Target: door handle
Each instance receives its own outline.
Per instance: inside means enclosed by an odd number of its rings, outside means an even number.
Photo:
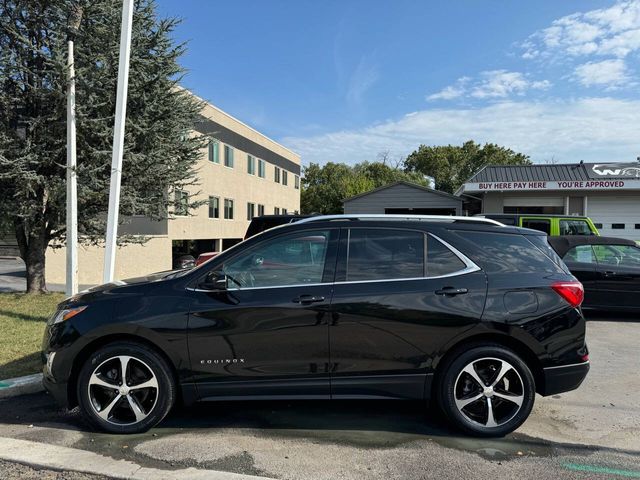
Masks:
[[[435,294],[438,295],[450,296],[454,296],[462,294],[467,294],[469,289],[465,288],[445,287],[443,288],[435,291]]]
[[[301,295],[299,297],[295,298],[292,300],[294,303],[307,304],[322,302],[326,299],[324,296],[302,295]]]
[[[605,271],[604,273],[603,271],[603,276],[607,278],[616,276],[616,273],[612,271]]]

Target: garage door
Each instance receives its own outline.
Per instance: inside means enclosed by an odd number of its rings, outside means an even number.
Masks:
[[[596,223],[601,235],[625,238],[636,240],[640,240],[640,195],[636,196],[589,196],[588,199],[587,215]]]

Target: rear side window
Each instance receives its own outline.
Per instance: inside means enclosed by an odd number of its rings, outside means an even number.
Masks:
[[[565,269],[554,261],[524,236],[517,234],[507,234],[467,231],[459,231],[455,233],[465,240],[467,246],[464,253],[477,263],[488,273],[534,273],[538,272],[565,273]],[[530,238],[537,239],[536,235]]]
[[[548,241],[548,237],[539,235],[527,235],[526,238],[544,253],[548,257],[564,270],[566,270],[566,266],[561,258],[551,246]]]
[[[351,229],[349,236],[346,281],[359,281],[409,278],[424,277],[424,233],[406,230],[378,229]]]
[[[541,219],[522,219],[522,227],[541,231],[549,235],[551,234],[551,224],[549,220]]]
[[[594,253],[591,245],[580,245],[571,249],[567,252],[563,258],[564,261],[568,262],[587,263],[592,264],[596,263]]]
[[[432,277],[452,274],[466,268],[466,265],[447,247],[438,240],[429,235],[427,242],[427,276]]]

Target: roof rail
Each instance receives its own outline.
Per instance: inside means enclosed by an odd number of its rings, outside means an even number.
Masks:
[[[335,215],[320,215],[301,219],[295,222],[297,224],[321,221],[342,220],[366,220],[370,219],[389,220],[409,220],[428,221],[453,223],[457,222],[464,223],[472,223],[499,226],[503,227],[505,225],[495,220],[481,217],[456,216],[438,215],[421,215],[381,214],[337,214]]]

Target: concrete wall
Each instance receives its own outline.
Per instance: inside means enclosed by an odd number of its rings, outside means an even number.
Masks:
[[[171,250],[171,240],[165,236],[150,238],[147,243],[141,245],[137,244],[122,246],[117,249],[115,269],[115,279],[123,279],[135,277],[147,274],[171,269],[172,265]],[[83,286],[101,284],[103,272],[104,250],[103,246],[80,246],[78,252],[79,284]],[[48,248],[46,258],[46,276],[47,284],[65,284],[66,278],[66,248]]]
[[[462,214],[462,199],[452,198],[434,193],[429,192],[419,188],[415,188],[407,185],[400,184],[387,188],[350,200],[344,202],[344,213],[349,214],[384,214],[386,208],[455,208],[457,216]]]

